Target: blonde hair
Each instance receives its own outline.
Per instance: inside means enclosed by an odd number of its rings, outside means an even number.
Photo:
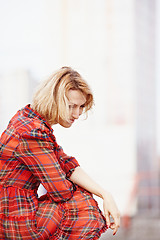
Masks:
[[[89,109],[91,109],[93,105],[93,95],[88,85],[78,72],[69,67],[63,67],[51,75],[48,79],[41,84],[35,93],[33,97],[33,101],[32,105],[33,109],[37,111],[40,115],[44,117],[50,125],[52,125],[56,122],[58,123],[60,117],[63,120],[67,120],[69,117],[69,111],[68,100],[66,96],[67,92],[70,90],[80,90],[86,97],[86,101],[84,109],[85,114]]]

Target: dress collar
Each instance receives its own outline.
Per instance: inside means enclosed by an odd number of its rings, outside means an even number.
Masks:
[[[45,118],[41,116],[38,112],[33,109],[30,104],[26,105],[22,110],[24,115],[30,118],[35,118],[41,120],[47,127],[48,128],[53,132],[53,130],[51,126],[46,120]]]

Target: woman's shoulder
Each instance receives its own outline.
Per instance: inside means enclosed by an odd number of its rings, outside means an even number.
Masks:
[[[10,121],[8,126],[6,130],[13,133],[12,134],[20,135],[18,136],[23,137],[28,136],[36,138],[36,137],[41,138],[46,138],[51,130],[45,123],[45,121],[41,118],[32,112],[32,111],[30,108],[28,115],[26,112],[26,108],[27,107],[23,108],[16,113]]]

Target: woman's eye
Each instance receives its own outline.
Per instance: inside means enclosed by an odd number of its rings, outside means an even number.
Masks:
[[[86,105],[83,105],[79,106],[83,109],[85,106]]]
[[[74,105],[69,105],[69,109],[73,109],[74,107]]]

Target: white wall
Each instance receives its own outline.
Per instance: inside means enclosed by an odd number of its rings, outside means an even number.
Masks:
[[[135,135],[134,76],[134,0],[120,0],[38,0],[0,0],[1,7],[0,10],[0,29],[1,33],[0,44],[0,65],[1,83],[2,89],[9,88],[13,89],[7,97],[8,104],[6,105],[5,100],[7,89],[1,96],[1,114],[4,113],[5,117],[0,115],[4,122],[8,122],[10,109],[9,104],[19,106],[19,102],[24,103],[29,99],[27,91],[26,82],[22,76],[21,85],[13,73],[22,69],[28,73],[34,79],[38,81],[44,78],[56,69],[64,65],[68,65],[78,70],[90,84],[95,96],[95,106],[92,112],[86,121],[80,121],[70,129],[63,129],[59,126],[55,126],[55,132],[59,143],[68,154],[75,155],[81,164],[88,173],[103,186],[111,191],[115,197],[122,213],[129,211],[126,207],[134,179],[136,166],[135,149]],[[19,90],[26,94],[19,100],[12,101],[12,100],[18,84]],[[8,73],[12,76],[8,78]]]

